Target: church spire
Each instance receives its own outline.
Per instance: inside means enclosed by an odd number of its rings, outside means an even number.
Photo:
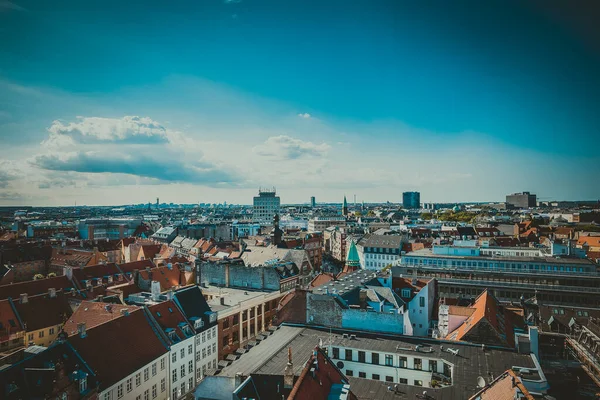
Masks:
[[[360,261],[356,245],[354,240],[352,240],[347,254],[345,266],[343,270],[345,272],[350,272],[355,270],[360,269]]]
[[[346,197],[344,194],[344,197],[342,209],[342,215],[346,216],[348,213],[348,206]]]

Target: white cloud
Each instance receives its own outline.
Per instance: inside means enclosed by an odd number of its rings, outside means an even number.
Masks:
[[[298,114],[298,116],[305,119],[309,119],[311,118],[311,114],[307,113],[302,113]]]
[[[65,124],[60,121],[54,121],[48,130],[52,136],[67,136],[81,142],[103,141],[107,142],[128,141],[139,143],[145,143],[164,142],[168,141],[166,128],[157,122],[147,117],[130,116],[126,116],[120,119],[112,118],[88,117],[84,117],[78,116],[76,122]]]
[[[308,141],[304,141],[284,135],[274,136],[269,138],[262,144],[254,147],[254,152],[259,155],[283,159],[297,159],[303,157],[320,157],[325,156],[330,148],[330,147],[327,143],[316,144]]]

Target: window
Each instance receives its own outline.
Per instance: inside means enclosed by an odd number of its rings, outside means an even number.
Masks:
[[[38,334],[39,338],[43,338],[44,336],[44,331],[40,331]]]
[[[156,363],[153,363],[152,368],[152,376],[156,376],[157,372],[157,368]]]
[[[193,373],[193,360],[190,360],[188,364],[188,373]]]
[[[181,392],[182,394],[186,392],[185,386],[185,382],[182,382],[181,385]]]
[[[103,399],[106,400],[110,400],[111,398],[111,392],[107,392],[106,394],[105,392]]]
[[[229,337],[230,336],[227,335],[223,336],[222,343],[222,347],[227,347],[229,344]]]
[[[407,357],[401,356],[399,358],[399,367],[402,368],[407,368]]]
[[[164,392],[165,392],[166,388],[166,382],[165,378],[162,378],[161,381],[161,393]]]
[[[157,386],[155,383],[152,387],[152,397],[154,400],[157,396]]]
[[[144,382],[148,381],[149,377],[149,368],[145,368],[144,371]]]
[[[202,351],[202,359],[205,359],[206,357],[206,348],[203,348]]]
[[[388,382],[393,382],[393,377],[391,376],[386,376],[385,381]]]
[[[148,389],[144,391],[144,400],[149,400],[149,389]]]
[[[378,365],[379,363],[379,354],[377,353],[372,353],[372,364]]]
[[[352,350],[350,349],[346,349],[345,352],[345,360],[350,361],[352,360]]]
[[[118,385],[117,390],[117,398],[119,398],[119,399],[123,397],[123,384],[119,384],[121,385]]]
[[[423,369],[422,368],[422,360],[418,358],[415,358],[414,361],[414,369],[419,370]]]
[[[420,297],[419,299],[419,303],[420,307],[424,307],[425,305],[425,299],[424,297]]]
[[[213,353],[216,353],[216,343],[213,343],[212,345],[212,349]]]
[[[211,346],[208,346],[207,349],[207,355],[210,356],[211,354]]]
[[[55,328],[50,328],[49,330],[49,334],[52,335],[55,333]]]
[[[172,382],[176,382],[177,380],[177,370],[175,369],[173,369],[172,374]]]
[[[399,378],[399,383],[404,384],[408,384],[408,380],[404,378]]]
[[[190,391],[193,387],[194,387],[193,378],[194,377],[190,377],[188,383]]]
[[[185,365],[181,365],[180,370],[180,374],[183,379],[184,375],[185,377],[186,371]]]
[[[34,339],[34,334],[32,333],[31,332],[28,336],[28,340],[31,341],[35,340]]]
[[[366,373],[364,372],[359,372],[358,375],[360,378],[366,378]]]
[[[128,378],[126,382],[126,389],[128,393],[132,391],[132,378]]]
[[[388,366],[392,366],[393,364],[393,356],[391,355],[385,355],[385,365]]]
[[[178,353],[174,352],[172,354],[172,362],[175,363],[177,359],[177,354]]]
[[[165,358],[161,359],[160,364],[161,362],[161,371],[165,369],[165,359],[163,359]]]
[[[429,371],[436,372],[437,372],[437,362],[434,360],[429,360]]]
[[[213,365],[213,369],[216,369],[216,360],[213,360],[213,364],[212,362]]]
[[[188,355],[192,354],[193,352],[193,347],[194,346],[190,345],[188,347]]]
[[[351,377],[353,376],[353,371],[351,370],[346,370],[346,376]]]
[[[136,383],[136,387],[139,387],[141,384],[141,373],[137,373],[135,377]]]
[[[136,400],[141,400],[142,395],[141,397],[141,395],[137,395],[136,398]]]
[[[335,347],[333,347],[332,350],[332,358],[335,359],[339,359],[339,348]]]
[[[229,318],[226,318],[223,322],[223,329],[228,329],[229,327]]]
[[[183,358],[185,357],[185,350],[183,347],[180,351],[180,357]]]
[[[364,363],[365,361],[365,352],[363,351],[358,351],[358,361]]]
[[[422,380],[414,380],[414,386],[423,386],[423,384]]]
[[[372,379],[375,380],[380,380],[380,375],[378,374],[372,374]]]
[[[178,390],[177,388],[173,388],[172,393],[172,399],[174,400],[178,398]]]

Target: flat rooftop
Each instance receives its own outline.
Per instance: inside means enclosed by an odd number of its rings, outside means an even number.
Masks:
[[[304,327],[295,327],[283,325],[270,336],[244,354],[221,372],[219,376],[233,377],[239,372],[246,376],[251,374],[268,375],[282,375],[287,363],[288,347],[292,348],[294,374],[298,377],[315,347],[321,340],[324,346],[329,345],[364,350],[427,358],[433,358],[446,361],[454,365],[452,386],[435,389],[399,384],[399,392],[394,393],[387,390],[391,383],[359,378],[350,378],[351,390],[360,399],[413,399],[424,391],[433,399],[464,399],[478,391],[477,382],[478,376],[483,376],[488,382],[491,374],[496,377],[512,367],[521,367],[536,371],[536,366],[532,358],[526,354],[520,354],[510,350],[485,347],[484,351],[481,346],[457,342],[436,341],[431,339],[351,332],[356,335],[356,339],[344,338],[341,332]],[[447,352],[447,348],[460,350],[457,355]],[[423,346],[427,351],[416,351],[417,344]],[[528,379],[540,379],[534,372]],[[445,350],[440,349],[441,344]]]
[[[413,251],[406,254],[402,257],[409,257],[413,256],[418,257],[446,258],[451,259],[478,260],[499,261],[532,262],[537,262],[555,264],[576,264],[590,266],[596,266],[594,263],[587,259],[569,258],[543,257],[517,256],[473,256],[451,255],[445,255],[433,254],[432,250],[428,248]],[[468,247],[460,247],[463,248],[470,248]],[[474,250],[477,247],[473,247]]]
[[[280,293],[277,291],[268,291],[248,289],[228,287],[224,287],[212,285],[201,286],[203,294],[206,295],[215,296],[213,298],[207,301],[213,311],[217,312],[226,310],[243,302],[276,293]],[[221,304],[221,298],[224,298],[226,304]]]

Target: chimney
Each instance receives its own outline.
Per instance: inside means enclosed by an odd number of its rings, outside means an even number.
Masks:
[[[50,298],[55,298],[56,296],[56,289],[54,288],[50,288],[49,287],[48,292]]]
[[[294,385],[294,375],[292,359],[292,351],[291,347],[288,347],[288,362],[285,368],[284,373],[284,388],[289,389],[291,389]]]
[[[86,288],[89,289],[87,290],[92,289],[92,281],[90,280],[86,280],[85,282],[86,284]]]
[[[230,278],[230,266],[231,265],[227,264],[225,266],[225,287],[229,288]]]
[[[243,375],[241,372],[237,372],[235,375],[235,388],[237,388],[243,383],[244,379],[243,380]]]
[[[27,293],[22,293],[24,294],[20,294],[20,304],[24,304],[28,303],[28,297]]]
[[[225,304],[226,306],[225,301],[225,297],[220,297],[220,304],[224,306]]]
[[[367,291],[363,289],[361,289],[359,293],[359,303],[361,306],[366,304],[367,296]]]
[[[87,336],[86,329],[86,323],[84,322],[82,322],[77,324],[77,329],[78,333],[81,338],[85,338]]]

